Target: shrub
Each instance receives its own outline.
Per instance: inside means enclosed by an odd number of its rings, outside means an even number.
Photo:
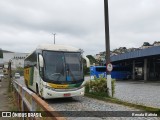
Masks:
[[[112,97],[114,97],[115,91],[115,79],[112,79],[111,83],[112,89]]]
[[[91,80],[85,84],[85,93],[87,93],[99,96],[105,97],[109,97],[108,91],[106,78],[99,77],[101,78],[95,78],[95,80]],[[112,83],[112,98],[114,96],[115,92],[115,80],[112,80],[111,85]]]
[[[21,76],[25,75],[24,74],[24,68],[19,67],[17,68],[15,69],[17,70],[12,70],[12,74],[14,77],[15,73],[20,73]]]
[[[85,66],[83,67],[84,75],[89,75],[90,73],[88,72],[90,72],[89,68],[86,67],[88,66]]]

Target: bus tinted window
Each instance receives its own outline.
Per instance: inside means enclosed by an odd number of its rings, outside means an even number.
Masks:
[[[106,72],[106,68],[104,67],[99,67],[101,68],[96,68],[96,71],[99,72]]]
[[[80,71],[81,66],[80,65],[80,54],[74,53],[64,53],[65,57],[66,64],[70,66],[67,67],[69,67],[71,71],[75,72],[76,71]]]
[[[128,67],[124,66],[119,66],[113,65],[113,69],[111,73],[111,77],[115,79],[127,79],[131,78],[131,68],[127,66]],[[90,68],[90,74],[92,79],[95,75],[98,79],[100,76],[106,77],[105,76],[106,70],[106,66],[93,66],[91,67]]]
[[[80,53],[60,52],[47,51],[43,51],[44,60],[45,62],[45,66],[44,75],[47,80],[57,82],[63,81],[64,82],[71,81],[76,82],[74,81],[82,80],[83,78],[83,71],[81,65],[81,58]]]
[[[45,66],[45,77],[50,80],[58,81],[60,80],[65,81],[64,70],[64,57],[63,53],[59,52],[55,52],[45,51],[42,53],[44,54]]]
[[[129,67],[113,67],[113,71],[130,71]]]

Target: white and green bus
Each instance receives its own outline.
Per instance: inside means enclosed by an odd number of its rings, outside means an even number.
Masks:
[[[43,98],[47,99],[54,98],[70,97],[77,96],[83,96],[84,94],[84,86],[81,84],[84,82],[83,65],[83,58],[87,59],[86,60],[88,68],[89,66],[89,61],[86,57],[82,57],[82,53],[81,52],[78,48],[76,48],[69,46],[62,45],[48,44],[44,44],[37,47],[36,50],[27,57],[24,62],[24,75],[25,83],[27,87],[35,92]]]

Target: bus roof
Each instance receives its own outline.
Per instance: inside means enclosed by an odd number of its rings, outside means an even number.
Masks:
[[[92,67],[100,68],[104,67],[105,68],[107,66],[89,66]]]
[[[79,52],[81,51],[77,48],[70,46],[64,45],[50,44],[42,44],[38,46],[37,49],[47,50],[58,51],[66,51],[75,52]]]
[[[106,66],[91,66],[89,67],[101,68],[106,68]],[[113,67],[127,67],[125,66],[117,65],[113,65]]]

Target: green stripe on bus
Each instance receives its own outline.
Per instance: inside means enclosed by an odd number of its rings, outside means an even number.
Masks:
[[[82,83],[77,83],[79,84],[69,84],[69,88],[73,88],[80,87]]]
[[[33,81],[34,73],[34,67],[31,67],[30,70],[30,77],[29,84],[32,85],[33,85]]]

